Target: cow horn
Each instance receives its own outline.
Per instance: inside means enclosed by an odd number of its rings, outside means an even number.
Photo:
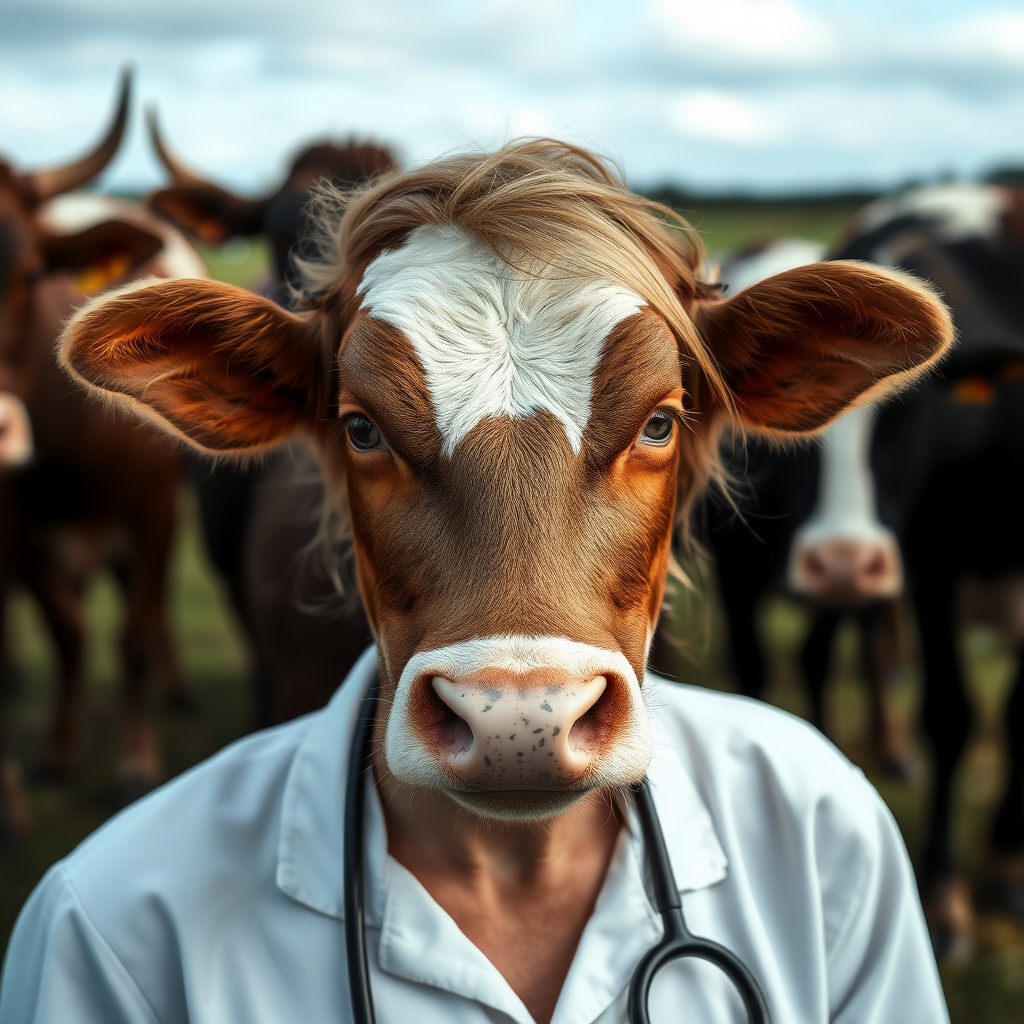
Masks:
[[[160,161],[172,176],[172,184],[178,186],[204,186],[210,183],[189,171],[181,162],[171,155],[165,144],[159,127],[157,114],[155,106],[149,105],[146,111],[146,122],[151,143]]]
[[[101,172],[115,155],[121,141],[127,120],[131,92],[132,70],[126,67],[122,72],[118,106],[113,122],[101,143],[86,156],[68,165],[25,174],[24,178],[36,200],[40,202],[83,185]]]

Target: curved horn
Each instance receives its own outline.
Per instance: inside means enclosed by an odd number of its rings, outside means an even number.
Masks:
[[[114,156],[120,144],[126,125],[131,92],[132,70],[126,67],[122,72],[118,106],[114,119],[102,142],[88,155],[69,165],[25,174],[24,179],[31,189],[36,200],[40,202],[84,184],[102,171]]]
[[[160,161],[172,176],[172,184],[179,186],[204,186],[210,183],[191,172],[186,167],[170,154],[165,144],[159,126],[155,105],[149,105],[146,110],[146,122],[151,143]]]

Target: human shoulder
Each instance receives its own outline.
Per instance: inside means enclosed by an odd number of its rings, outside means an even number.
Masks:
[[[87,906],[101,894],[104,902],[113,882],[120,879],[117,889],[128,897],[141,883],[168,889],[184,881],[196,892],[196,881],[226,858],[234,860],[235,869],[231,874],[236,882],[244,875],[244,866],[263,854],[275,842],[283,792],[294,756],[317,713],[252,735],[235,742],[122,811],[84,841],[62,863],[69,880]]]
[[[814,727],[793,715],[756,700],[649,678],[654,684],[649,702],[655,721],[655,756],[678,758],[707,807],[734,875],[756,872],[766,860],[773,865],[773,879],[793,894],[804,885],[809,899],[819,907],[827,946],[837,948],[863,896],[862,890],[890,870],[906,872],[906,854],[894,820],[873,786],[853,764]]]
[[[645,684],[648,706],[654,721],[655,755],[669,756],[669,749],[681,758],[698,789],[709,803],[728,801],[734,796],[757,793],[773,798],[778,812],[787,807],[792,815],[804,817],[816,808],[844,819],[856,820],[867,810],[874,814],[881,802],[875,790],[860,771],[821,732],[802,719],[762,701],[695,686],[671,682],[649,675]]]

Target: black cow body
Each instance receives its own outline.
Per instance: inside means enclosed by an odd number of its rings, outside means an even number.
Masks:
[[[758,623],[759,612],[766,597],[774,593],[792,593],[787,584],[787,571],[797,528],[808,520],[818,499],[821,460],[817,444],[785,450],[752,438],[743,448],[726,453],[730,477],[740,482],[732,495],[737,507],[720,499],[708,501],[700,516],[704,542],[712,554],[726,622],[728,655],[737,689],[745,695],[762,699],[769,671]],[[799,656],[801,674],[809,697],[812,722],[826,734],[825,696],[835,635],[844,618],[854,618],[860,637],[862,668],[869,685],[872,707],[872,733],[883,770],[900,778],[912,771],[905,731],[891,707],[888,692],[896,660],[895,607],[890,599],[871,600],[856,604],[834,604],[808,599],[812,621]]]
[[[991,591],[1024,570],[1024,268],[1024,195],[991,186],[945,186],[907,193],[869,206],[858,216],[837,258],[868,260],[906,270],[935,283],[951,307],[960,338],[957,348],[923,383],[880,409],[872,426],[870,471],[879,519],[896,534],[918,628],[924,687],[922,723],[933,754],[933,778],[929,823],[918,871],[937,953],[952,956],[969,948],[973,912],[952,839],[952,784],[973,724],[958,644],[962,590],[969,581]],[[749,482],[738,493],[746,525],[728,507],[709,508],[707,540],[715,555],[730,632],[730,649],[740,689],[759,696],[766,674],[755,624],[756,605],[768,590],[782,585],[791,565],[794,534],[816,503],[820,450],[782,452],[754,443],[732,461],[734,475]],[[1024,911],[1024,629],[1013,635],[1019,666],[1006,713],[1010,776],[991,829],[991,880],[1005,908]],[[892,603],[867,603],[853,611],[860,621],[867,673],[877,687],[876,717],[886,755],[898,763],[906,744],[884,700],[885,653]],[[821,694],[832,636],[844,609],[819,605],[801,661],[811,691],[815,721],[823,725]],[[1005,622],[1022,619],[997,599],[989,602]]]
[[[894,608],[892,600],[827,601],[795,593],[788,578],[795,536],[820,504],[822,450],[817,442],[786,448],[753,437],[745,442],[728,443],[723,455],[729,478],[736,483],[730,501],[709,499],[699,517],[705,543],[713,555],[726,620],[728,653],[737,688],[747,696],[762,698],[767,677],[767,662],[758,626],[759,609],[768,594],[783,592],[809,600],[813,621],[799,658],[802,675],[810,698],[812,722],[826,732],[824,697],[834,636],[844,616],[854,616],[860,631],[862,664],[871,688],[874,737],[885,769],[902,776],[909,771],[908,745],[904,730],[892,712],[887,695],[896,650]],[[734,256],[722,266],[722,281],[732,292],[792,267],[816,261],[824,256],[824,247],[805,240],[782,238],[758,245]],[[877,519],[877,509],[870,509],[865,518]]]
[[[923,384],[884,410],[878,422],[876,444],[885,454],[878,487],[900,536],[918,626],[924,683],[923,725],[933,750],[934,770],[930,824],[920,867],[922,888],[931,901],[932,926],[941,947],[961,942],[969,927],[969,910],[956,905],[965,891],[952,838],[951,813],[953,778],[971,730],[972,719],[958,643],[958,594],[971,577],[991,586],[1024,569],[1024,194],[991,186],[948,186],[876,204],[864,211],[839,256],[900,266],[934,282],[952,309],[961,340],[949,360]],[[1007,909],[1024,909],[1024,645],[1014,636],[1018,666],[1006,713],[1009,779],[991,830],[992,880]]]

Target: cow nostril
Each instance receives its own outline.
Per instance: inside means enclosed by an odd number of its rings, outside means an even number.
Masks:
[[[805,572],[810,579],[819,581],[825,578],[827,574],[827,568],[821,556],[815,550],[810,550],[805,553],[804,562]]]
[[[444,699],[436,683],[432,681],[430,685],[424,686],[419,714],[422,725],[429,731],[435,742],[447,752],[452,753],[471,748],[473,741],[473,733],[469,723],[456,712]]]
[[[618,694],[619,687],[615,685],[613,678],[608,678],[605,686],[597,699],[571,726],[568,738],[569,747],[575,751],[592,751],[601,748],[615,729],[615,722],[618,717],[617,709],[620,702]]]
[[[880,577],[884,574],[885,568],[885,560],[884,555],[880,552],[876,552],[868,561],[863,570],[863,575],[872,578]]]

